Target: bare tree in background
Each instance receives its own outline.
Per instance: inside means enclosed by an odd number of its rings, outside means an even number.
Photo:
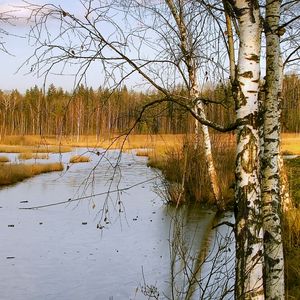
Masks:
[[[1,51],[7,52],[7,50],[5,46],[5,42],[3,40],[3,36],[8,35],[8,32],[1,27],[0,28],[0,47]],[[0,21],[2,24],[7,22],[7,18],[4,13],[1,12],[0,15]]]
[[[0,11],[0,51],[5,53],[9,53],[9,51],[6,47],[5,37],[9,35],[8,26],[12,24],[12,23],[15,18],[12,11]]]

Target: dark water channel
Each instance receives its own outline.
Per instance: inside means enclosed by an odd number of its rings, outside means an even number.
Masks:
[[[132,153],[124,153],[117,169],[113,168],[118,156],[118,151],[110,151],[92,173],[99,160],[99,156],[91,154],[92,162],[72,165],[67,172],[43,174],[12,186],[0,189],[0,300],[36,300],[65,299],[69,300],[94,299],[147,299],[151,296],[160,299],[218,299],[232,285],[233,247],[232,237],[227,236],[230,231],[227,226],[220,226],[211,232],[210,228],[223,220],[216,220],[214,211],[201,209],[197,206],[178,209],[165,206],[155,190],[161,183],[159,178],[150,180],[158,174],[146,166],[146,158],[137,157]],[[60,205],[31,210],[19,209],[63,201],[80,196],[88,196],[116,189],[127,188],[136,185],[131,189],[118,193],[93,197]],[[50,161],[62,160],[67,166],[71,153],[61,155],[55,154],[50,155]],[[229,292],[223,299],[231,299],[233,292]],[[83,153],[84,149],[77,149],[76,153]],[[233,218],[229,215],[222,218],[227,220]],[[108,214],[102,215],[102,207]]]

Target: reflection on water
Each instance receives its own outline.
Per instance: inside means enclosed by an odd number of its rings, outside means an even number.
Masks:
[[[220,226],[211,232],[211,227],[217,224],[214,212],[200,209],[196,206],[185,207],[178,209],[164,206],[160,198],[153,191],[153,181],[143,183],[121,193],[114,193],[91,197],[91,195],[97,194],[118,188],[123,189],[152,178],[157,174],[146,166],[146,158],[136,157],[130,153],[123,154],[118,168],[113,168],[118,157],[118,151],[111,151],[98,163],[101,156],[88,152],[93,160],[89,163],[71,165],[67,172],[46,174],[38,176],[13,186],[0,189],[0,259],[1,263],[0,280],[1,299],[9,300],[62,299],[122,299],[147,299],[146,295],[159,293],[159,299],[218,299],[232,283],[232,252],[233,243],[227,244],[229,238],[220,238],[231,232],[226,226]],[[90,196],[84,200],[35,210],[19,210],[20,207],[29,207],[73,199],[79,196]],[[62,160],[66,166],[72,153],[50,155],[50,161]],[[77,149],[75,154],[81,154],[87,150]],[[104,228],[99,230],[99,223]]]
[[[170,265],[169,270],[168,288],[164,292],[164,298],[169,299],[233,299],[234,275],[234,236],[231,228],[228,229],[227,225],[221,225],[224,220],[232,222],[232,217],[230,214],[221,218],[212,211],[199,209],[196,203],[188,206],[184,206],[178,209],[171,207],[165,207],[165,210],[170,217],[169,238]]]

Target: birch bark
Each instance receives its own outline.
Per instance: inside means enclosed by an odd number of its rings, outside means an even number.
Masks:
[[[283,213],[293,208],[293,205],[291,197],[289,190],[289,186],[287,174],[285,169],[284,164],[283,158],[281,154],[281,135],[280,138],[279,160],[280,188],[280,200],[281,208]],[[279,99],[278,98],[279,103],[279,107],[281,107],[281,104],[283,100],[282,96],[283,84],[283,63],[281,54],[280,52],[279,65],[279,91],[278,95]],[[281,118],[281,109],[280,111],[280,120]],[[279,134],[281,130],[280,128],[279,132]],[[281,126],[281,121],[280,124]]]
[[[265,294],[267,299],[284,299],[285,292],[284,283],[284,262],[281,229],[280,181],[280,95],[281,88],[280,49],[280,38],[278,32],[281,0],[266,0],[266,24],[265,28],[266,38],[266,93],[264,107],[264,153],[262,161],[262,189],[263,211],[265,276]]]
[[[236,184],[236,284],[235,295],[236,299],[264,299],[263,276],[263,235],[261,215],[261,195],[259,179],[259,147],[258,124],[258,99],[260,72],[260,41],[261,31],[259,6],[257,1],[237,0],[232,2],[239,25],[240,36],[237,71],[237,105],[236,109],[237,121],[242,123],[237,130]]]
[[[208,171],[209,178],[212,191],[214,198],[219,208],[219,209],[223,209],[222,197],[219,183],[218,182],[218,178],[213,158],[211,142],[211,140],[208,128],[206,125],[200,124],[203,135],[204,151],[205,155],[205,159]],[[199,114],[203,117],[205,117],[203,105],[201,102],[198,104],[198,108]]]

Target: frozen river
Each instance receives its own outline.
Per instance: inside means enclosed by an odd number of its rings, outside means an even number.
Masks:
[[[137,299],[149,299],[145,294],[152,292],[161,299],[166,299],[179,291],[186,289],[186,280],[183,275],[182,262],[177,258],[180,249],[188,246],[187,257],[191,257],[189,270],[194,270],[198,274],[197,268],[203,263],[203,252],[214,254],[221,251],[215,235],[210,230],[215,221],[214,211],[200,209],[196,206],[182,208],[176,211],[176,216],[180,215],[180,227],[173,224],[175,208],[167,207],[155,191],[155,187],[161,184],[160,178],[153,179],[158,174],[146,166],[146,158],[136,156],[132,153],[123,153],[117,168],[113,168],[118,160],[119,151],[110,151],[99,161],[101,154],[86,153],[91,157],[91,162],[69,165],[68,161],[72,153],[50,155],[50,161],[63,161],[66,171],[40,175],[12,186],[1,188],[0,194],[0,300],[37,300],[64,299],[68,300]],[[37,209],[21,209],[64,201],[68,203]],[[210,262],[201,268],[204,273],[211,272],[214,265]],[[195,294],[199,298],[199,281],[195,281],[189,291],[198,290]],[[214,271],[213,280],[222,286],[220,276]],[[228,232],[227,226],[220,226],[217,230],[223,235]],[[221,262],[227,253],[232,252],[232,243],[222,254]],[[106,194],[107,191],[127,189],[122,192]],[[76,149],[77,154],[83,153],[87,149]],[[67,201],[79,197],[84,197],[79,201]],[[232,266],[232,258],[226,256],[230,262]],[[9,158],[16,160],[12,153]],[[179,292],[176,299],[181,299]]]

